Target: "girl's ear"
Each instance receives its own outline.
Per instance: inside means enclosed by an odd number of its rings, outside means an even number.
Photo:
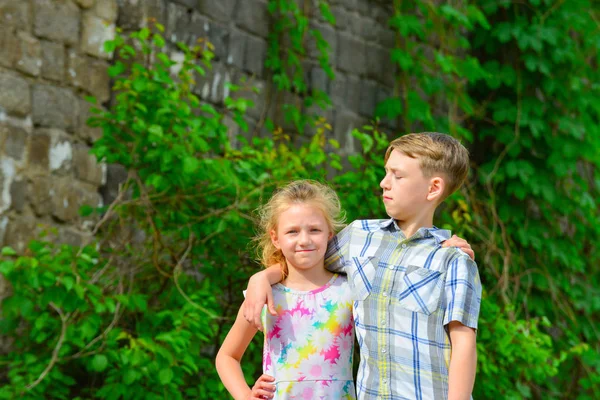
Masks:
[[[334,236],[334,232],[330,230],[329,232],[328,239],[329,240],[331,240]]]
[[[429,191],[427,196],[427,200],[435,201],[442,197],[445,189],[445,182],[442,177],[439,176],[431,178],[430,182]]]
[[[270,233],[270,237],[273,244],[277,249],[280,249],[280,247],[276,231],[274,230],[272,230],[268,233]]]

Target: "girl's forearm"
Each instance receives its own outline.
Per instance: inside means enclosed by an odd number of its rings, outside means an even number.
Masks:
[[[223,384],[235,400],[247,400],[252,391],[246,382],[239,362],[232,357],[224,355],[218,354],[216,360],[216,368]]]

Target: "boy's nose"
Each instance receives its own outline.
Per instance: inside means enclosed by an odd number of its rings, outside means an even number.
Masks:
[[[380,187],[385,190],[385,189],[389,189],[389,182],[387,174],[386,174],[380,182]]]

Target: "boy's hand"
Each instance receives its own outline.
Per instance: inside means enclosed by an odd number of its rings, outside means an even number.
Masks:
[[[262,331],[261,315],[263,306],[267,303],[269,314],[276,316],[277,314],[274,305],[271,285],[268,279],[261,273],[257,273],[250,278],[246,294],[246,298],[244,302],[244,307],[243,314],[246,321],[253,325],[258,329]]]
[[[442,247],[457,247],[461,250],[465,252],[472,260],[475,260],[475,255],[470,245],[466,240],[458,237],[459,236],[453,235],[451,238],[443,242]]]
[[[248,395],[247,400],[253,400],[268,399],[273,398],[275,390],[275,385],[268,382],[274,382],[275,379],[271,376],[264,374],[255,382],[250,394]]]

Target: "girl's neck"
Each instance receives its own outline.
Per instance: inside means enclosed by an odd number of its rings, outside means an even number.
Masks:
[[[325,285],[330,281],[334,274],[324,268],[324,266],[311,268],[306,270],[298,269],[294,268],[292,265],[288,264],[288,275],[281,283],[288,288],[300,291],[308,291],[320,288]]]

